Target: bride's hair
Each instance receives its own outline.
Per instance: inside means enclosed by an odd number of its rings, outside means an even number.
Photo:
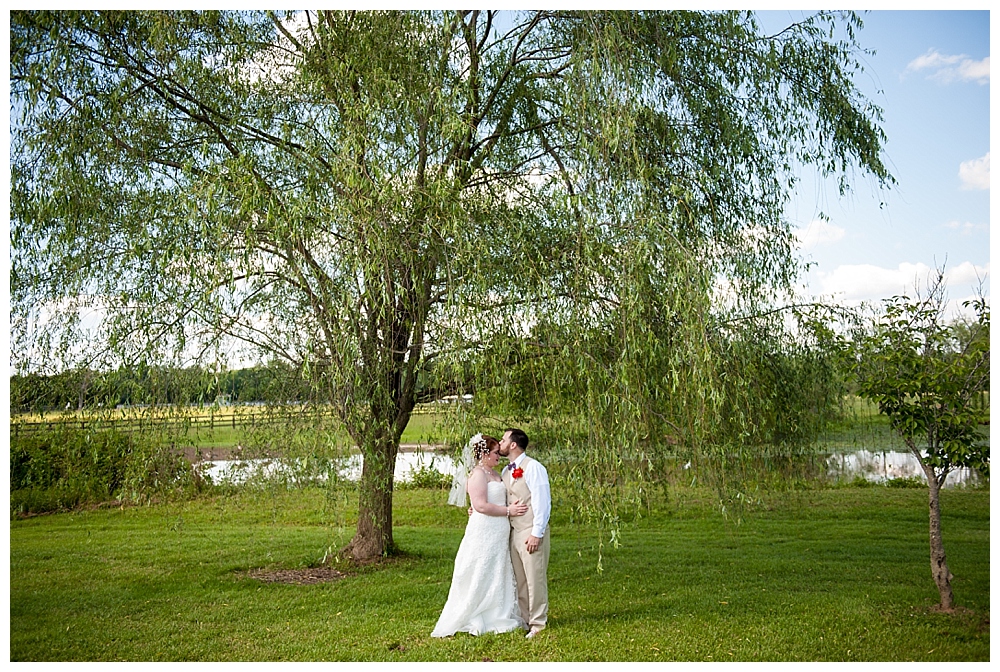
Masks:
[[[474,458],[477,462],[487,455],[495,447],[499,447],[499,441],[492,436],[484,435],[473,446],[473,452]]]

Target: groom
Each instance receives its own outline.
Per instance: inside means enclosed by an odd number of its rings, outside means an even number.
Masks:
[[[511,527],[510,544],[511,557],[516,580],[519,611],[521,616],[530,629],[525,638],[532,639],[546,626],[548,605],[547,588],[547,569],[550,547],[550,537],[548,525],[551,509],[551,496],[547,472],[543,465],[525,454],[529,439],[524,431],[512,428],[506,431],[500,443],[500,455],[508,458],[509,464],[502,470],[502,478],[508,494],[508,501],[519,501],[529,506],[528,512],[522,516],[509,518]]]

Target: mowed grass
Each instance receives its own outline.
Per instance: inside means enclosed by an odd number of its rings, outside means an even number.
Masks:
[[[395,494],[395,538],[403,553],[380,566],[355,569],[336,582],[305,585],[266,583],[250,577],[251,570],[306,568],[346,542],[353,531],[355,496],[320,489],[237,491],[225,496],[145,507],[67,513],[10,521],[10,656],[13,661],[897,661],[989,661],[989,491],[984,489],[946,490],[942,495],[944,539],[958,603],[967,609],[952,615],[933,612],[938,597],[929,570],[925,490],[872,487],[800,491],[770,496],[765,506],[736,526],[719,515],[710,492],[677,488],[626,531],[619,550],[604,544],[603,572],[597,572],[599,539],[591,529],[569,521],[568,512],[557,509],[553,515],[549,628],[532,642],[515,633],[434,639],[429,636],[448,594],[454,557],[467,519],[463,510],[445,505],[446,490],[403,490]]]

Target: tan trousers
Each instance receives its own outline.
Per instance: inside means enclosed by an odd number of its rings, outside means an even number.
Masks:
[[[518,605],[521,616],[529,627],[544,628],[547,620],[548,601],[547,590],[547,570],[550,548],[550,530],[547,529],[535,553],[529,554],[524,544],[531,533],[531,528],[521,531],[512,530],[510,538],[511,556],[517,588]]]

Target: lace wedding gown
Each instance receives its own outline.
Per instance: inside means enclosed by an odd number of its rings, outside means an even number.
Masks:
[[[510,524],[505,516],[489,516],[474,511],[469,519],[465,534],[456,556],[453,577],[447,601],[431,637],[446,637],[460,631],[476,635],[486,632],[505,632],[524,627],[518,612],[514,579],[509,550]],[[503,482],[488,482],[487,487],[487,502],[502,506],[506,505],[506,491]]]

